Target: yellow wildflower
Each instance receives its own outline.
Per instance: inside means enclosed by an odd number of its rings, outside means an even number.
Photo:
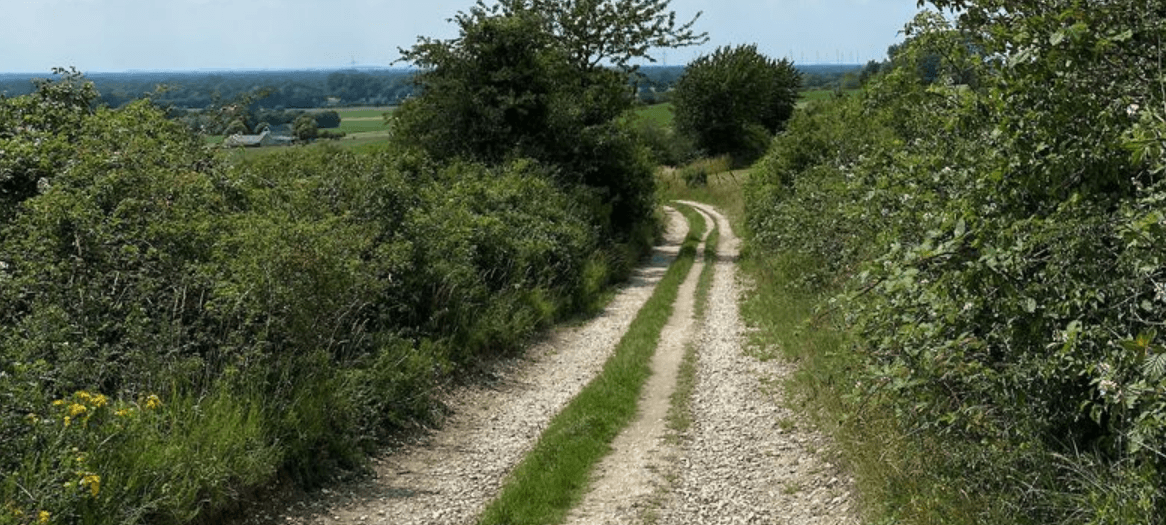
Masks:
[[[23,510],[16,506],[16,504],[11,501],[7,502],[5,507],[12,517],[19,518],[23,516],[24,514]]]
[[[87,411],[87,407],[85,405],[74,403],[69,406],[68,409],[69,415],[74,417],[84,413]]]
[[[159,397],[155,394],[151,394],[146,401],[146,409],[156,409],[161,407],[162,403]]]
[[[37,522],[40,524],[46,524],[50,523],[51,513],[47,511],[41,510],[38,514],[38,518]]]
[[[97,394],[92,400],[92,405],[96,408],[100,408],[106,406],[108,402],[108,400],[106,396],[102,394]]]
[[[57,406],[58,407],[66,405],[68,403],[64,400],[62,399],[58,399],[53,401],[53,406]]]
[[[64,425],[65,427],[69,427],[71,423],[71,417],[67,416],[65,416],[63,420]]]
[[[120,417],[126,417],[131,415],[132,413],[132,409],[128,408],[124,408],[116,411],[115,412],[115,416]]]
[[[82,402],[88,402],[92,400],[91,394],[86,391],[77,391],[74,395],[75,399]]]
[[[101,477],[99,475],[90,473],[84,476],[81,481],[81,485],[90,489],[91,496],[95,497],[99,494],[101,481]]]

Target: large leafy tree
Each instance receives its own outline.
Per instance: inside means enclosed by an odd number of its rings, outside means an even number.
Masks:
[[[693,28],[700,12],[687,22],[678,24],[676,12],[669,10],[671,0],[501,0],[491,11],[512,14],[523,12],[540,13],[547,33],[553,35],[565,51],[572,64],[579,70],[595,70],[607,65],[630,71],[638,67],[632,63],[638,60],[656,62],[651,53],[652,49],[694,46],[708,42],[707,33],[696,33]],[[479,1],[478,8],[485,9],[483,1]]]
[[[702,55],[690,64],[676,87],[673,99],[676,110],[675,126],[680,133],[690,137],[698,147],[711,154],[732,154],[747,162],[765,152],[770,135],[779,131],[793,113],[801,80],[800,74],[787,59],[775,60],[760,53],[754,44],[732,47],[720,47],[710,55]]]
[[[706,36],[692,33],[691,23],[677,24],[675,14],[667,10],[670,0],[503,0],[489,7],[483,1],[453,18],[460,35],[450,41],[422,37],[414,47],[402,51],[403,59],[423,70],[415,78],[421,92],[393,115],[394,134],[401,144],[424,151],[437,160],[461,159],[495,164],[513,158],[532,158],[552,167],[563,184],[583,184],[611,209],[599,221],[627,227],[651,214],[653,183],[645,154],[619,118],[634,105],[633,92],[626,87],[635,59],[651,60],[650,49],[661,45],[674,47],[702,43]]]

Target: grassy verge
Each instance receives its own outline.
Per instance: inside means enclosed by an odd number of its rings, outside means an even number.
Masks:
[[[680,170],[665,170],[658,175],[657,179],[661,194],[668,200],[688,200],[707,203],[715,206],[727,216],[734,229],[740,231],[743,225],[744,209],[743,186],[750,176],[751,170],[720,171],[709,175],[707,184],[693,187],[686,184]]]
[[[680,286],[694,263],[696,247],[703,233],[703,221],[690,223],[690,232],[677,258],[669,268],[649,300],[640,310],[601,372],[549,425],[534,448],[517,467],[500,495],[486,510],[480,520],[480,524],[538,524],[561,523],[567,513],[581,498],[588,486],[591,468],[609,452],[611,440],[635,417],[637,402],[643,385],[650,373],[650,360],[657,347],[661,331],[670,317]]]

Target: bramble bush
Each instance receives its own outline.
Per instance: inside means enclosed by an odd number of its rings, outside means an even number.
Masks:
[[[902,439],[936,455],[908,475],[927,478],[928,493],[902,494],[882,510],[887,516],[918,521],[1046,523],[1161,523],[1166,513],[1162,479],[1166,469],[1166,349],[1158,335],[1166,302],[1163,203],[1164,98],[1156,47],[1166,31],[1161,9],[1133,0],[1084,7],[1072,2],[1002,2],[987,0],[932,3],[963,9],[955,26],[934,12],[921,14],[908,26],[909,40],[890,71],[874,78],[861,98],[820,102],[797,115],[760,166],[750,188],[748,215],[755,247],[780,259],[802,289],[831,290],[818,315],[855,335],[842,385],[856,426],[889,413]],[[945,505],[964,509],[964,516],[944,516]]]

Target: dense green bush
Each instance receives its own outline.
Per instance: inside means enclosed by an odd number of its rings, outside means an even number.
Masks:
[[[565,189],[583,185],[607,206],[607,236],[625,238],[641,223],[650,220],[655,200],[652,161],[633,125],[624,122],[634,103],[634,94],[627,87],[627,71],[598,67],[602,59],[622,60],[645,51],[628,43],[640,40],[664,43],[675,33],[667,17],[640,28],[634,18],[661,13],[668,2],[643,0],[644,5],[660,3],[665,6],[624,11],[609,2],[549,3],[503,2],[488,8],[483,2],[454,18],[460,35],[452,40],[421,39],[404,57],[423,71],[414,78],[421,91],[393,114],[394,140],[438,159],[459,159],[497,164],[516,158],[533,158],[553,169],[554,177]],[[572,21],[602,15],[613,26],[600,33],[572,26]]]
[[[798,115],[759,168],[750,191],[749,217],[755,247],[781,255],[801,275],[803,288],[838,292],[818,318],[834,318],[859,338],[845,384],[855,409],[893,414],[902,434],[937,455],[926,472],[937,488],[958,477],[960,488],[939,489],[944,498],[978,502],[970,521],[1033,523],[1159,523],[1166,514],[1166,494],[1161,490],[1166,429],[1166,352],[1157,335],[1164,300],[1163,201],[1163,94],[1146,58],[1163,35],[1162,13],[1135,1],[1114,2],[1084,10],[1072,2],[1008,3],[960,2],[967,9],[954,29],[940,15],[922,14],[909,27],[912,36],[890,71],[876,76],[861,99],[827,101]],[[936,56],[945,61],[932,68],[919,67]]]
[[[760,53],[754,44],[732,47],[720,47],[711,54],[699,56],[689,65],[675,87],[672,97],[675,107],[675,126],[678,133],[692,141],[699,149],[710,155],[733,155],[740,165],[750,164],[765,153],[772,135],[782,129],[794,110],[802,77],[788,59],[775,60]]]
[[[0,522],[35,522],[44,511],[53,521],[89,523],[181,522],[213,518],[248,493],[283,475],[311,485],[337,466],[356,466],[363,451],[393,432],[434,416],[434,386],[478,361],[514,351],[539,328],[594,304],[606,285],[624,272],[634,248],[600,248],[608,215],[595,189],[563,189],[555,168],[525,159],[490,166],[469,162],[440,163],[415,150],[397,148],[363,155],[324,147],[289,148],[231,166],[215,156],[201,141],[144,100],[116,110],[89,108],[88,86],[71,76],[30,96],[0,101],[4,148],[21,154],[6,158],[6,212],[0,225],[0,515]]]

